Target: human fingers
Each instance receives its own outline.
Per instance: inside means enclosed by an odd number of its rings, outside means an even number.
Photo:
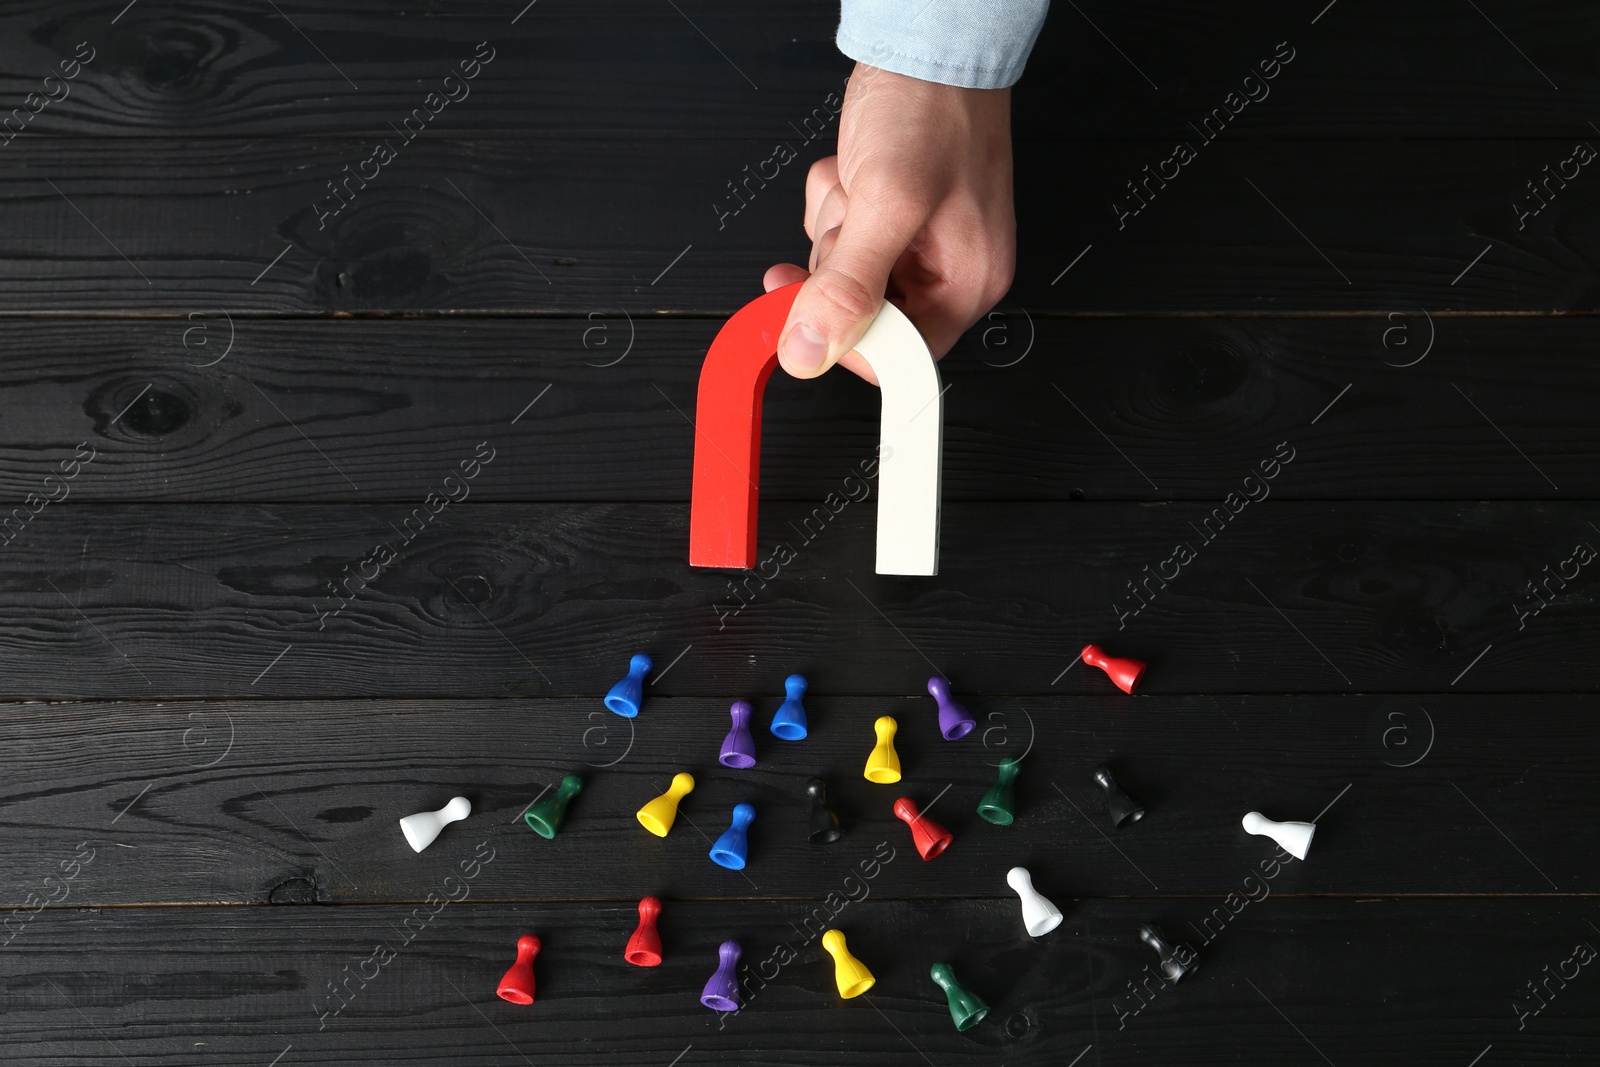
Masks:
[[[829,156],[818,160],[810,167],[807,174],[805,196],[804,229],[808,236],[814,239],[816,235],[815,222],[817,212],[831,190],[840,187],[837,156]]]
[[[909,235],[921,227],[922,219],[894,204],[892,215],[857,193],[849,198],[846,213],[830,250],[821,259],[797,296],[779,345],[780,360],[788,373],[803,378],[819,376],[852,349],[880,308],[891,271],[909,244]]]

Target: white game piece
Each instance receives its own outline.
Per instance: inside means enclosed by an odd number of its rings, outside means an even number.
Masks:
[[[450,823],[464,819],[470,815],[472,810],[470,801],[466,797],[457,796],[438,811],[418,813],[402,818],[399,823],[409,845],[419,853],[428,847],[437,837],[443,828]]]
[[[942,391],[936,363],[917,329],[899,308],[886,301],[855,349],[871,366],[878,379],[882,395],[879,456],[879,496],[876,535],[876,574],[937,575],[942,455]]]
[[[1013,867],[1007,874],[1008,885],[1020,895],[1023,923],[1030,937],[1039,937],[1054,930],[1063,920],[1062,912],[1050,901],[1035,890],[1032,884],[1030,872],[1023,867]]]
[[[1252,811],[1243,816],[1242,826],[1250,834],[1269,837],[1297,859],[1305,860],[1316,828],[1314,823],[1292,821],[1277,822],[1265,817],[1258,812]]]

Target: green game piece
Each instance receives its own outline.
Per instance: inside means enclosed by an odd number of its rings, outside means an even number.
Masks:
[[[524,818],[528,826],[542,837],[552,839],[562,824],[568,804],[583,788],[583,780],[576,775],[569,774],[564,777],[553,795],[535,804],[526,811]]]
[[[1014,792],[1014,783],[1020,768],[1020,760],[1010,757],[1000,760],[998,777],[994,786],[984,795],[977,808],[977,812],[983,819],[997,825],[1010,825],[1014,820],[1015,797]]]
[[[930,970],[930,977],[946,993],[949,1009],[957,1031],[966,1031],[981,1022],[987,1015],[989,1007],[983,1000],[967,990],[957,982],[949,965],[941,962],[933,965]]]

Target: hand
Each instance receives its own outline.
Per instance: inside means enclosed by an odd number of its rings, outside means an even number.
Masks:
[[[815,378],[837,362],[876,385],[872,369],[854,348],[887,296],[914,321],[936,359],[948,352],[962,334],[1008,292],[1014,271],[1015,241],[1008,89],[974,90],[927,82],[858,63],[847,86],[840,119],[838,155],[816,161],[808,173],[804,226],[813,243],[808,271],[794,264],[776,264],[763,276],[766,290],[805,279],[778,345],[781,366],[794,377]]]

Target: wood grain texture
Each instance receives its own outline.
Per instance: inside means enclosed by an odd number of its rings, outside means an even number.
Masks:
[[[406,145],[364,190],[352,183],[341,213],[326,184],[373,153],[372,141],[285,138],[199,142],[162,139],[16,141],[0,179],[0,198],[12,223],[0,237],[0,311],[373,313],[382,312],[590,312],[674,309],[726,315],[758,294],[762,273],[776,262],[804,260],[810,249],[802,228],[804,167],[829,149],[819,141],[794,145],[798,157],[762,187],[758,176],[737,198],[727,186],[774,153],[768,140],[583,141],[436,138],[432,129]],[[1019,251],[1012,300],[1036,312],[1113,313],[1451,310],[1590,313],[1600,307],[1596,247],[1600,247],[1600,182],[1578,175],[1540,213],[1523,218],[1512,204],[1531,199],[1525,184],[1570,156],[1573,140],[1232,142],[1224,132],[1133,217],[1126,185],[1173,152],[1172,141],[1025,143],[1016,150]]]
[[[930,697],[840,697],[815,682],[807,696],[812,735],[802,743],[779,743],[764,728],[782,696],[781,677],[753,676],[747,693],[757,707],[757,768],[732,772],[715,761],[728,721],[725,701],[651,696],[631,724],[589,700],[107,704],[6,707],[0,719],[8,861],[0,882],[0,909],[28,907],[30,892],[67,906],[419,901],[482,840],[498,851],[495,863],[474,881],[474,900],[633,900],[650,893],[681,899],[821,899],[867,855],[882,862],[872,892],[895,899],[1006,896],[1005,871],[1024,864],[1051,898],[1223,896],[1274,854],[1284,862],[1272,890],[1285,895],[1508,894],[1567,896],[1600,893],[1600,868],[1593,851],[1590,793],[1600,754],[1592,729],[1595,696],[1366,695],[1315,697],[1020,698],[960,693],[981,724],[965,741],[940,740]],[[1239,826],[1248,811],[1319,822],[1309,860],[1297,864]],[[474,812],[418,856],[404,843],[397,819],[441,806],[455,794],[471,799]],[[567,772],[586,781],[555,840],[537,838],[519,815]],[[1005,756],[1022,757],[1017,822],[1006,828],[984,823],[974,812]],[[936,861],[922,862],[890,807],[907,795],[956,837]],[[757,807],[744,874],[715,868],[706,854],[739,802]],[[666,839],[648,836],[633,814],[683,770],[697,779]],[[896,716],[903,782],[873,786],[861,777],[879,714]],[[846,834],[834,847],[807,843],[805,781],[823,774]],[[1106,761],[1149,814],[1120,832],[1111,829],[1092,771]],[[41,885],[83,841],[96,856],[67,891]]]
[[[723,0],[698,0],[678,7],[605,0],[574,6],[489,2],[391,5],[365,0],[340,5],[337,17],[306,4],[279,5],[292,24],[266,6],[143,0],[118,18],[126,0],[69,3],[12,0],[0,25],[0,96],[16,105],[82,39],[99,50],[67,99],[48,106],[28,128],[44,135],[223,137],[367,134],[375,118],[407,114],[477,43],[488,39],[498,55],[466,99],[446,112],[460,134],[674,137],[703,137],[709,125],[731,136],[781,136],[840,84],[852,63],[833,47],[839,7],[824,0],[745,5]],[[1582,136],[1600,93],[1590,59],[1597,29],[1560,0],[1536,0],[1480,13],[1443,0],[1415,2],[1398,9],[1348,0],[1323,16],[1258,0],[1221,8],[1190,0],[1057,7],[1048,20],[1017,91],[1016,128],[1028,137],[1170,137],[1211,111],[1286,40],[1296,56],[1238,122],[1240,137],[1397,137]]]
[[[972,692],[1106,694],[1110,683],[1083,670],[1062,676],[1087,640],[1151,663],[1147,692],[1565,692],[1590,686],[1586,649],[1596,636],[1588,567],[1561,588],[1558,570],[1573,573],[1573,546],[1595,538],[1587,505],[1556,503],[1405,504],[1266,502],[1250,504],[1207,542],[1199,524],[1218,521],[1204,505],[956,504],[944,509],[942,574],[932,580],[874,576],[872,504],[846,504],[833,516],[784,501],[762,508],[762,545],[786,543],[795,558],[765,549],[755,572],[692,571],[686,564],[686,507],[667,505],[447,505],[429,520],[420,490],[416,506],[49,506],[4,548],[3,696],[12,699],[90,698],[597,695],[636,650],[666,657],[696,647],[661,684],[664,694],[743,697],[753,670],[813,673],[823,692],[919,694],[932,667]],[[1178,543],[1196,554],[1160,589]]]
[[[948,358],[943,573],[929,580],[874,576],[870,458],[879,398],[843,373],[769,390],[758,573],[702,572],[685,566],[693,385],[706,342],[774,262],[804,259],[803,177],[838,132],[827,111],[850,65],[832,45],[838,5],[821,1],[345,4],[17,0],[0,11],[1,118],[83,41],[97,51],[71,86],[0,153],[0,673],[0,936],[7,1057],[31,1064],[292,1064],[877,1065],[1569,1064],[1594,1059],[1600,979],[1570,970],[1576,946],[1599,944],[1592,548],[1600,533],[1592,314],[1600,309],[1600,185],[1591,168],[1529,188],[1600,135],[1595,18],[1561,0],[1308,4],[1056,4],[1014,101],[1019,249],[1014,291]],[[789,745],[758,731],[759,767],[735,773],[713,762],[732,698],[753,698],[764,725],[790,672],[806,673],[812,737]],[[481,41],[496,58],[376,176],[331,192]],[[721,1021],[696,1000],[725,937],[745,946],[747,1011]],[[839,926],[879,979],[868,999],[840,1001],[817,937]],[[1048,938],[1027,939],[1003,875],[1020,862],[1067,916]],[[1238,821],[1247,809],[1319,825],[1308,861],[1282,862]],[[665,965],[645,972],[619,958],[643,893],[664,897]],[[543,937],[536,1005],[514,1009],[491,992],[523,932]],[[1195,129],[1265,59],[1292,46],[1295,58],[1213,140]],[[998,758],[1023,753],[1016,824],[1001,829],[974,814]],[[683,769],[700,779],[667,839],[645,835],[632,813]],[[476,812],[415,855],[394,822],[459,793]],[[1136,931],[1146,921],[1200,950],[1202,970],[1167,988]],[[873,718],[896,715],[905,781],[885,788],[861,780]],[[956,833],[948,853],[924,864],[889,805],[905,794]],[[571,771],[587,780],[554,841],[534,837],[519,815]],[[706,850],[737,801],[757,806],[746,872],[715,868]],[[636,721],[604,712],[598,698],[641,650],[658,666]],[[925,682],[944,673],[981,723],[963,743],[939,740]],[[961,1035],[926,972],[943,959],[994,1011]],[[825,773],[846,834],[830,848],[806,843],[804,781]],[[1091,772],[1105,761],[1150,814],[1122,832],[1107,827]],[[1133,698],[1074,658],[1087,640],[1151,665]],[[1181,139],[1196,158],[1155,178]],[[780,142],[795,158],[760,179]]]
[[[1423,141],[1451,137],[1586,136],[1587,123],[1572,106],[1594,100],[1597,87],[1582,44],[1595,28],[1560,0],[1539,0],[1512,8],[1480,5],[1484,14],[1441,0],[1423,0],[1399,8],[1352,0],[1295,7],[1254,0],[1220,9],[1204,3],[1055,5],[1016,90],[1016,128],[1020,135],[1078,137],[1187,136],[1189,122],[1198,122],[1240,89],[1261,96],[1260,66],[1286,43],[1295,56],[1267,85],[1265,98],[1246,104],[1229,136],[1330,140],[1374,135]],[[1256,86],[1241,86],[1250,74],[1258,75]]]
[[[99,454],[71,488],[69,501],[408,502],[427,488],[427,474],[486,439],[502,446],[472,501],[687,501],[696,380],[717,321],[607,315],[567,320],[237,320],[211,313],[167,320],[0,320],[0,484],[0,496],[19,502],[86,440]],[[1600,493],[1600,371],[1591,355],[1600,336],[1592,318],[1429,317],[1416,309],[1360,318],[1034,318],[1009,305],[985,319],[941,365],[945,394],[943,494],[946,500],[1217,501],[1287,437],[1303,454],[1271,485],[1272,499],[1587,499]],[[879,393],[842,371],[808,384],[777,374],[766,392],[760,493],[765,500],[821,501],[875,452]]]
[[[407,907],[142,909],[41,913],[6,950],[11,1053],[31,1063],[159,1062],[199,1053],[207,1063],[262,1065],[281,1055],[284,1062],[640,1064],[731,1062],[794,1067],[844,1063],[1061,1065],[1084,1053],[1110,1065],[1316,1062],[1461,1065],[1494,1045],[1493,1056],[1531,1064],[1570,1063],[1596,1040],[1597,984],[1585,966],[1519,1028],[1515,1004],[1537,1005],[1524,990],[1595,940],[1589,904],[1527,900],[1349,901],[1268,898],[1247,905],[1207,942],[1194,931],[1216,900],[1067,902],[1067,922],[1038,942],[1024,936],[1011,901],[897,903],[868,898],[841,907],[836,921],[878,982],[864,998],[839,1000],[826,954],[803,933],[809,910],[800,902],[665,905],[663,965],[649,970],[625,965],[620,953],[635,920],[630,906],[449,904],[406,940]],[[740,938],[753,971],[742,1012],[721,1018],[696,1002],[725,937]],[[1177,986],[1163,986],[1136,929],[1152,919],[1199,949],[1202,969]],[[498,1001],[492,992],[520,933],[540,935],[536,1003],[523,1009]],[[927,968],[944,959],[992,1008],[982,1025],[958,1034]],[[344,983],[347,1007],[323,1019],[330,983]],[[796,957],[782,968],[760,967],[787,943]],[[381,943],[394,954],[384,966],[369,962]]]

